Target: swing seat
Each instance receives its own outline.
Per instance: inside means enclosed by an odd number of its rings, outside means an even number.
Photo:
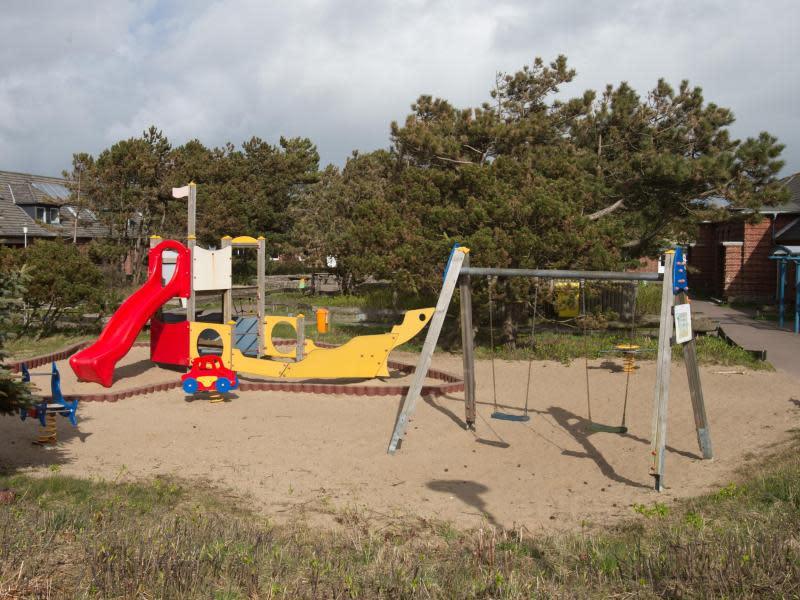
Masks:
[[[596,432],[624,434],[628,432],[628,428],[625,426],[617,426],[607,425],[595,423],[590,423],[588,427],[590,431]]]
[[[520,422],[526,422],[530,420],[530,415],[514,415],[497,411],[490,414],[492,419],[503,420],[507,421]]]

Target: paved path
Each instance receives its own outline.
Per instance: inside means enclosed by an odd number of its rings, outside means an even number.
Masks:
[[[754,312],[720,306],[706,301],[692,300],[692,310],[694,314],[703,315],[719,323],[721,328],[728,337],[738,345],[747,350],[766,351],[766,359],[775,367],[791,375],[800,379],[800,335],[794,333],[789,329],[780,329],[777,323],[752,319]]]

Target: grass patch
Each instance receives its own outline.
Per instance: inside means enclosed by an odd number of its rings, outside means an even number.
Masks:
[[[536,345],[531,351],[529,338],[523,335],[518,340],[516,348],[511,349],[496,342],[494,357],[507,360],[551,360],[567,364],[586,355],[591,359],[614,358],[615,354],[609,352],[617,343],[629,343],[629,334],[623,331],[590,333],[585,339],[579,334],[544,331],[536,334]],[[715,336],[699,336],[697,340],[697,353],[700,364],[743,367],[753,370],[774,370],[770,363],[759,360],[741,348],[734,346]],[[25,358],[57,351],[75,343],[97,339],[94,334],[73,336],[59,334],[44,338],[27,337],[11,340],[6,346],[11,356],[17,358]],[[386,333],[391,330],[391,325],[371,325],[332,323],[328,334],[317,335],[315,323],[307,321],[306,338],[333,344],[342,344],[356,336]],[[635,343],[642,347],[642,360],[654,359],[658,341],[651,335],[640,335],[634,337]],[[399,347],[400,351],[420,353],[424,340],[424,333]],[[492,354],[488,342],[479,339],[476,344],[475,353],[478,359],[490,359]],[[287,325],[278,325],[273,334],[279,338],[294,338],[294,330]],[[677,346],[673,348],[673,360],[682,361],[682,349]],[[149,342],[149,332],[143,330],[137,338],[137,342]],[[498,329],[496,336],[499,340],[500,333]],[[439,346],[438,351],[446,351]]]
[[[356,295],[339,294],[331,295],[311,295],[301,292],[295,292],[285,291],[268,293],[266,297],[266,304],[286,304],[293,306],[300,304],[311,305],[315,307],[353,307],[367,309],[385,309],[408,310],[423,306],[435,304],[436,299],[424,299],[415,295],[393,292],[390,288],[382,287],[378,287],[365,290]]]
[[[46,354],[58,351],[66,347],[77,343],[95,339],[97,334],[81,334],[75,335],[57,334],[51,336],[38,338],[33,335],[14,338],[7,341],[5,348],[11,357],[18,359],[27,358]]]
[[[97,340],[98,333],[88,333],[86,334],[60,334],[39,338],[32,335],[8,340],[4,347],[8,352],[10,357],[17,360],[54,353],[67,347],[78,343]],[[150,336],[149,331],[141,331],[134,342],[149,342]]]
[[[529,336],[520,337],[515,348],[499,345],[495,345],[495,357],[510,360],[527,360],[531,357],[535,360],[552,360],[567,364],[586,355],[591,359],[616,356],[611,352],[616,344],[631,342],[630,334],[624,331],[614,332],[590,332],[585,337],[581,334],[541,331],[535,335],[535,342],[532,349]],[[637,335],[633,338],[633,343],[640,345],[643,357],[654,357],[657,346],[657,340],[649,336]],[[478,358],[491,358],[491,345],[485,341],[476,345],[475,353]],[[499,330],[495,336],[497,341],[499,334]]]
[[[696,342],[698,361],[702,364],[729,366],[741,366],[753,370],[774,371],[774,367],[769,362],[760,360],[742,348],[730,344],[721,338],[714,336],[702,336],[697,338]],[[674,347],[673,352],[673,357],[682,360],[682,351],[681,347]]]
[[[75,479],[55,474],[39,478],[19,475],[0,477],[0,487],[16,489],[17,500],[0,511],[0,596],[70,598],[147,597],[172,598],[560,598],[621,597],[654,598],[791,598],[800,595],[800,443],[787,448],[745,469],[740,477],[711,494],[672,504],[633,505],[630,518],[611,528],[585,528],[578,532],[529,535],[521,530],[459,530],[446,523],[410,519],[377,524],[355,510],[334,513],[341,526],[328,530],[313,527],[301,519],[280,526],[251,511],[244,502],[207,486],[161,478],[137,483],[113,483]]]
[[[645,315],[659,315],[661,309],[662,283],[644,282],[640,282],[638,287],[636,301],[636,314],[638,318]]]
[[[531,350],[529,339],[518,340],[516,348],[510,349],[505,346],[495,345],[495,357],[508,360],[552,360],[566,364],[586,356],[593,360],[604,358],[615,360],[619,359],[618,355],[611,351],[616,344],[628,343],[632,340],[627,332],[591,332],[584,338],[581,334],[545,332],[537,333],[535,346]],[[699,364],[743,367],[754,370],[774,370],[771,364],[757,359],[741,348],[734,346],[715,336],[700,336],[695,339]],[[652,360],[656,358],[657,338],[651,335],[639,335],[633,337],[633,342],[641,347],[640,360]],[[489,359],[492,355],[490,344],[476,344],[475,354],[478,358]],[[681,346],[673,346],[672,351],[674,361],[683,361],[683,351]]]

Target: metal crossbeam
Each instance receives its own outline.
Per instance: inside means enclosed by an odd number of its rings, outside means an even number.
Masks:
[[[647,272],[586,271],[570,270],[535,269],[495,268],[472,267],[464,267],[461,272],[465,275],[508,277],[534,277],[556,279],[597,280],[630,281],[662,281],[664,277],[662,273]]]

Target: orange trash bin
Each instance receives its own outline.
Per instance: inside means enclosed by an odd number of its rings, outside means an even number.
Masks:
[[[316,312],[316,321],[317,329],[318,333],[327,333],[329,328],[329,310],[322,308],[318,308]]]

